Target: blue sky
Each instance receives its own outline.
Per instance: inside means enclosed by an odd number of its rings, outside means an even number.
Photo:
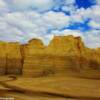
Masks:
[[[81,36],[86,45],[86,46],[94,48],[96,47],[100,47],[100,0],[0,0],[0,40],[7,41],[17,41],[23,43],[25,43],[29,40],[33,38],[38,38],[42,39],[45,44],[48,44],[51,39],[56,35],[68,35]]]

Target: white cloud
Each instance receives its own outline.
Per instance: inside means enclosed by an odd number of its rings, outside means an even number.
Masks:
[[[100,6],[98,5],[94,5],[96,6],[91,6],[93,7],[85,9],[83,8],[77,9],[77,11],[73,12],[73,15],[76,15],[84,18],[82,19],[84,20],[88,18],[92,19],[93,20],[100,21]]]
[[[12,0],[9,2],[12,4],[11,7],[12,5],[15,10],[22,10],[22,11],[26,10],[33,9],[41,11],[48,10],[52,8],[53,6],[53,2],[54,4],[53,0]]]
[[[6,6],[6,4],[1,0],[0,1],[0,8],[5,8]]]
[[[75,11],[76,10],[76,6],[73,4],[75,4],[75,0],[63,0],[65,1],[61,9],[62,9],[62,11],[66,12],[70,12],[71,13]]]
[[[95,47],[100,46],[100,39],[99,41],[100,35],[100,4],[100,0],[97,0],[97,5],[95,5],[90,8],[85,9],[83,8],[78,9],[74,6],[75,0],[0,0],[0,40],[15,41],[19,41],[23,43],[27,42],[29,39],[34,38],[39,38],[43,40],[44,40],[45,44],[48,44],[49,40],[51,40],[52,39],[54,35],[70,35],[79,36],[83,37],[84,40],[87,45],[91,47]],[[78,23],[84,23],[86,19],[90,19],[90,22],[87,24],[92,28],[91,31],[84,32],[80,32],[80,29],[78,30],[65,29],[65,27],[68,27],[69,25],[77,22]],[[53,9],[59,9],[59,8],[63,10],[64,12],[59,12],[55,12],[51,10]],[[65,12],[71,12],[69,13],[72,15],[67,15],[64,13]]]
[[[91,9],[91,16],[92,20],[100,22],[100,5],[95,5],[97,6],[93,6]]]
[[[85,9],[83,8],[78,9],[71,14],[72,22],[73,24],[73,22],[84,23],[85,20],[90,19],[90,23],[88,25],[91,27],[95,28],[99,28],[100,30],[100,24],[99,26],[100,22],[100,6],[98,5],[94,5],[96,6],[93,6],[90,8]]]
[[[98,22],[91,20],[93,21],[90,21],[88,25],[95,29],[100,29],[100,22]]]
[[[6,0],[8,1],[4,1],[8,4],[10,10],[13,11],[22,11],[33,10],[37,11],[42,12],[54,9],[59,9],[59,7],[66,6],[71,12],[72,5],[74,9],[74,5],[73,5],[75,2],[75,0]]]
[[[61,31],[56,30],[52,31],[52,34],[57,35],[62,35],[60,36],[64,35],[68,35],[79,36],[83,37],[82,33],[81,32],[77,30],[66,29]]]
[[[96,0],[96,3],[100,5],[100,0]]]
[[[9,10],[6,4],[3,0],[0,0],[0,13],[4,13],[8,11],[9,11]]]
[[[30,12],[17,12],[9,13],[3,16],[4,17],[0,16],[0,26],[1,24],[0,31],[3,33],[0,33],[0,36],[2,36],[4,40],[4,36],[6,41],[6,39],[8,40],[14,41],[14,40],[18,39],[18,41],[25,42],[34,37],[37,38],[35,37],[39,38],[37,37],[42,38],[44,38],[45,37],[46,39],[49,33],[47,32],[56,29],[58,30],[64,27],[69,25],[70,24],[69,21],[70,21],[69,17],[65,16],[65,14],[60,12],[56,13],[57,12],[52,12],[52,11],[42,14],[32,11]],[[8,36],[8,39],[7,38]]]
[[[72,13],[76,11],[76,7],[72,5],[65,5],[63,6],[62,7],[62,11],[67,12],[68,12]]]
[[[84,40],[86,45],[89,47],[93,48],[100,47],[100,30],[93,30],[86,32]]]
[[[84,23],[84,19],[83,16],[78,15],[80,14],[73,14],[75,15],[71,15],[71,22],[74,23],[74,22],[79,23]]]
[[[73,5],[75,2],[75,0],[65,0],[65,4],[70,5],[68,4]]]
[[[46,22],[47,23],[54,29],[60,29],[64,27],[69,25],[70,23],[69,24],[70,20],[69,16],[67,16],[62,12],[55,12],[51,11],[49,12],[44,14],[43,18]]]

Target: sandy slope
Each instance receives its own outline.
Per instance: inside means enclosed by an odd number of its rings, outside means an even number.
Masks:
[[[13,81],[8,81],[5,83],[1,85],[5,86],[6,88],[10,88],[14,91],[5,92],[4,95],[8,96],[12,96],[19,100],[100,100],[100,80],[87,79],[83,79],[78,77],[66,76],[56,76],[54,77],[48,77],[34,78],[30,78],[20,77],[17,79]],[[71,99],[68,99],[69,98]]]

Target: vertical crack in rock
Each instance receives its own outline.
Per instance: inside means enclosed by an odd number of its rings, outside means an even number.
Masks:
[[[17,43],[7,43],[6,46],[6,50],[7,62],[6,60],[7,64],[7,66],[6,64],[7,68],[7,74],[21,74],[22,66],[22,58],[20,50],[20,44],[16,42]]]
[[[22,57],[20,51],[20,44],[18,43],[12,43],[0,42],[0,73],[1,75],[8,74],[21,74],[22,66],[22,62],[21,64]]]
[[[74,37],[71,35],[67,36],[55,36],[48,46],[44,46],[44,45],[41,40],[37,39],[33,39],[31,40],[26,44],[22,45],[16,42],[14,43],[10,42],[8,43],[0,41],[0,75],[9,74],[22,74],[25,76],[35,77],[36,76],[44,76],[51,75],[59,73],[67,73],[67,70],[74,70],[74,71],[83,73],[98,71],[99,73],[100,65],[100,48],[94,49],[92,49],[85,47],[80,37]]]
[[[4,42],[0,42],[0,75],[4,75],[6,71],[6,43]]]

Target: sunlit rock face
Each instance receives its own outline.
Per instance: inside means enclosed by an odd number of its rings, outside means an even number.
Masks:
[[[0,42],[0,75],[4,75],[6,71],[6,43],[4,42]]]
[[[8,74],[21,74],[22,72],[21,73],[22,69],[22,58],[20,50],[20,44],[18,43],[10,43],[0,42],[0,73],[1,75]]]
[[[83,49],[84,47],[83,42],[82,42],[80,37],[76,37],[76,38],[71,35],[67,36],[55,36],[53,40],[51,42],[47,49],[47,50],[49,53],[49,55],[52,55],[53,53],[54,60],[54,64],[55,70],[59,73],[64,73],[64,71],[67,72],[65,71],[69,69],[73,70],[77,70],[78,69],[80,65],[79,66],[79,62],[78,60],[80,56],[80,52],[82,48]]]
[[[85,47],[83,42],[82,41],[80,37],[74,37],[71,35],[67,36],[55,36],[54,38],[47,47],[44,46],[42,42],[43,41],[37,40],[39,39],[34,39],[30,41],[29,42],[24,48],[25,55],[23,69],[23,75],[28,76],[38,76],[54,74],[61,73],[66,73],[68,69],[69,70],[73,70],[79,72],[83,72],[91,70],[98,70],[100,67],[99,68],[100,62],[100,56],[98,56],[97,51],[93,49],[94,50]]]
[[[20,44],[18,43],[7,43],[6,48],[6,74],[21,74],[22,66],[22,56],[20,50]]]
[[[93,74],[98,73],[99,73],[100,69],[100,48],[94,49],[92,49],[85,47],[83,42],[81,38],[79,37],[74,37],[71,35],[68,36],[55,36],[48,46],[45,46],[40,39],[34,39],[30,40],[27,44],[21,45],[18,43],[10,43],[0,42],[0,73],[1,75],[8,74],[22,74],[25,76],[33,77],[38,76],[46,76],[50,75],[67,73],[68,70],[72,70],[76,72],[84,75],[84,72],[87,76],[87,73],[91,73],[89,75],[93,77],[98,77]]]
[[[42,58],[44,55],[44,48],[45,48],[41,40],[37,39],[34,39],[30,41],[29,42],[26,46],[23,47],[24,53],[23,69],[23,75],[28,76],[37,76],[41,75],[43,70],[45,66],[41,66],[41,63],[43,58]]]

